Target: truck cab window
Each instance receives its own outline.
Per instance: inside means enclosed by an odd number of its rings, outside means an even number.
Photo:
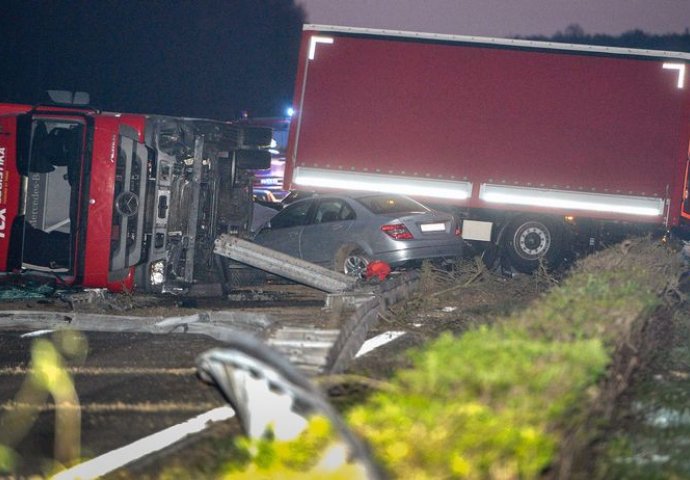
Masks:
[[[22,252],[22,264],[33,268],[38,267],[52,271],[65,272],[71,269],[73,262],[73,245],[72,236],[76,219],[76,191],[81,162],[84,126],[81,122],[65,119],[37,119],[32,122],[29,161],[25,179],[24,204],[24,222]]]

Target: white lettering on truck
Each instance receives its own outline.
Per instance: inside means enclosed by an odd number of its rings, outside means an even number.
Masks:
[[[0,147],[0,192],[4,191],[4,180],[5,170],[4,166],[5,162],[5,147]],[[5,239],[6,219],[6,208],[3,206],[0,210],[0,238]]]
[[[111,163],[115,163],[116,155],[117,136],[113,135],[112,137],[110,151],[110,159],[109,159]]]

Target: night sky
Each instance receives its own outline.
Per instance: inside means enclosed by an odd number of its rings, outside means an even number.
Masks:
[[[303,22],[486,36],[550,35],[575,23],[589,33],[619,34],[636,27],[650,33],[682,32],[690,26],[690,0],[473,0],[2,0],[0,8],[0,101],[35,103],[46,101],[46,89],[88,90],[93,105],[104,110],[166,114],[234,120],[245,110],[252,116],[282,116],[292,97],[300,33]]]
[[[93,105],[106,110],[227,119],[237,118],[244,109],[254,116],[280,115],[291,102],[299,38],[304,18],[302,10],[291,0],[176,0],[154,1],[118,0],[67,1],[62,0],[4,0],[0,9],[0,19],[2,71],[0,75],[0,101],[34,103],[46,100],[45,91],[51,89],[88,90]]]

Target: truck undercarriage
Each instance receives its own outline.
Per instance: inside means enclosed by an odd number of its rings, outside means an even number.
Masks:
[[[146,247],[149,252],[149,266],[147,270],[139,269],[137,284],[159,285],[162,292],[185,292],[193,284],[224,283],[225,276],[219,261],[213,255],[214,241],[221,233],[243,237],[248,232],[252,217],[252,171],[246,168],[255,165],[253,155],[264,152],[259,149],[270,144],[270,130],[231,126],[225,123],[196,120],[156,118],[153,138],[146,142],[155,145],[158,154],[156,164],[150,166],[151,171],[157,171],[156,187],[148,190],[146,229]]]

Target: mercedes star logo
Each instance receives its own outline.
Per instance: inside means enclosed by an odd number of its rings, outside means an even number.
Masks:
[[[139,204],[139,197],[134,193],[130,191],[123,191],[117,198],[115,204],[117,211],[122,215],[128,217],[135,215],[137,213]]]

